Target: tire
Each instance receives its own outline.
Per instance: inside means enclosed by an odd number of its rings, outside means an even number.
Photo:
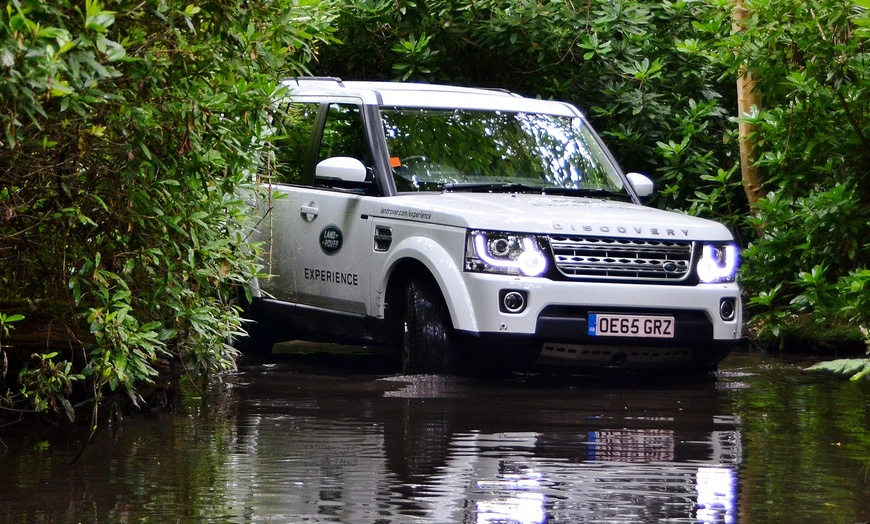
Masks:
[[[400,339],[402,358],[402,370],[404,374],[454,374],[457,370],[458,358],[453,328],[447,308],[440,292],[431,281],[419,279],[410,279],[406,288],[404,306],[404,320],[401,324],[402,335]]]

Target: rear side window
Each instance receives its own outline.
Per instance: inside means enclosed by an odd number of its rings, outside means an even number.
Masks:
[[[315,126],[319,106],[315,103],[294,103],[284,106],[283,111],[276,113],[276,134],[273,140],[276,147],[274,165],[272,171],[277,182],[289,184],[300,184],[303,180],[303,174],[308,156],[309,146]]]

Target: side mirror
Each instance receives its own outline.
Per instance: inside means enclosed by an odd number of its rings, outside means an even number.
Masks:
[[[355,158],[349,157],[330,157],[316,164],[315,175],[317,179],[328,179],[354,183],[365,183],[367,176],[367,172],[366,168],[362,162]]]
[[[654,192],[654,183],[650,178],[642,174],[634,172],[631,172],[626,175],[630,184],[634,189],[637,195],[642,198],[649,196]]]

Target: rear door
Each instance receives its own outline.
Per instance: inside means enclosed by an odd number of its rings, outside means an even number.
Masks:
[[[319,140],[318,125],[321,113],[321,105],[316,101],[298,101],[278,108],[274,115],[274,126],[272,139],[275,145],[275,156],[268,160],[266,168],[266,198],[258,202],[259,209],[258,240],[263,242],[264,251],[262,259],[263,270],[268,276],[259,280],[259,287],[266,297],[284,302],[295,303],[297,299],[294,268],[295,264],[299,207],[299,186],[305,182],[313,168],[313,140]]]

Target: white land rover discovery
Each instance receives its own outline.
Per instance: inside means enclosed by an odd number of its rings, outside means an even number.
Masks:
[[[258,239],[265,243],[264,270],[272,276],[252,283],[248,350],[265,351],[279,340],[302,339],[391,346],[401,351],[404,373],[447,373],[523,367],[536,362],[590,369],[656,370],[661,369],[711,370],[736,344],[741,334],[741,298],[736,276],[739,252],[728,229],[718,223],[643,206],[640,199],[653,191],[651,179],[635,173],[624,174],[577,107],[564,103],[526,98],[503,91],[416,84],[357,82],[313,78],[285,81],[290,96],[277,102],[274,116],[277,157],[266,178],[269,197],[258,202]]]

